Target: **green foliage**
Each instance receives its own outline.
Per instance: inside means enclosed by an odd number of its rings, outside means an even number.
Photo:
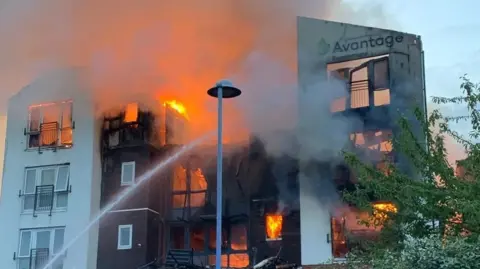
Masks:
[[[396,251],[388,249],[382,252],[376,257],[372,261],[370,265],[376,269],[469,269],[480,268],[480,241],[476,240],[475,242],[468,241],[464,238],[454,237],[447,240],[443,240],[438,236],[430,236],[422,238],[406,240],[405,245],[402,251]],[[358,269],[359,263],[353,263],[348,266]],[[358,261],[353,255],[350,259]]]
[[[463,248],[479,250],[480,222],[480,176],[480,144],[474,141],[480,137],[480,114],[478,110],[480,99],[480,85],[473,83],[464,76],[461,85],[464,95],[452,98],[436,97],[431,98],[435,104],[466,106],[467,115],[452,117],[445,116],[438,110],[434,110],[426,118],[418,108],[414,113],[421,127],[421,133],[425,142],[413,130],[410,119],[405,117],[399,120],[400,132],[396,133],[392,139],[393,149],[409,160],[415,171],[406,172],[393,164],[389,164],[390,173],[386,175],[370,164],[363,162],[353,153],[345,153],[345,160],[358,176],[360,188],[355,191],[343,194],[346,200],[365,210],[373,210],[369,198],[373,195],[377,200],[390,201],[396,205],[398,212],[388,214],[389,220],[384,224],[379,241],[375,242],[367,251],[362,251],[360,255],[354,252],[350,255],[351,264],[355,264],[361,256],[363,262],[391,263],[385,267],[380,264],[376,268],[480,268],[480,263],[465,263],[479,267],[462,267],[463,262],[457,261],[455,255],[464,255]],[[464,147],[468,157],[460,163],[467,172],[466,179],[457,177],[454,170],[448,161],[445,140],[448,136]],[[452,129],[451,124],[462,120],[470,122],[472,129],[467,137]],[[441,247],[439,236],[447,236],[448,243],[445,248]],[[451,222],[459,214],[463,217],[461,222]],[[403,265],[393,267],[397,260],[401,260]],[[434,261],[425,262],[429,254]],[[413,267],[401,267],[409,265]],[[440,257],[446,255],[444,259]]]

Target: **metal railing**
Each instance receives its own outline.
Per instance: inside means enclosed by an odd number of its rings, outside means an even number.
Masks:
[[[350,107],[353,108],[368,107],[369,105],[369,87],[370,83],[369,80],[361,80],[357,81],[352,81],[350,84]]]
[[[28,138],[28,148],[47,148],[61,146],[70,146],[72,143],[72,136],[74,127],[72,126],[61,128],[59,122],[47,122],[45,123],[41,123],[38,129],[28,131],[25,127],[24,133]]]
[[[49,258],[49,249],[47,248],[35,248],[37,249],[32,249],[30,250],[30,254],[29,269],[42,269],[44,265],[48,262]]]
[[[33,215],[36,216],[36,212],[49,212],[50,216],[53,208],[55,191],[54,193],[54,185],[39,185],[41,186],[36,186],[35,196],[34,207]]]

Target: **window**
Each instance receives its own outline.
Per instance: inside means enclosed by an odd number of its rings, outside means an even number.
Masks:
[[[194,170],[190,170],[190,174],[187,178],[187,169],[180,165],[179,165],[174,168],[172,188],[173,189],[172,198],[172,204],[173,208],[184,208],[188,206],[193,207],[199,207],[204,206],[205,202],[207,187],[207,182],[200,168]]]
[[[332,250],[333,258],[345,258],[347,254],[352,248],[359,247],[361,248],[364,243],[368,241],[376,240],[378,236],[383,224],[387,217],[389,212],[394,213],[398,211],[392,203],[372,203],[373,211],[373,215],[371,215],[365,211],[361,211],[356,208],[347,206],[338,209],[335,215],[331,217]]]
[[[68,205],[69,168],[69,165],[60,165],[56,166],[51,166],[31,168],[26,168],[25,173],[23,193],[23,212],[34,211],[34,212],[45,211],[49,211],[53,209],[66,209]]]
[[[355,133],[350,134],[350,138],[356,147],[361,148],[367,149],[366,153],[371,161],[372,160],[377,162],[385,160],[392,151],[393,147],[391,140],[393,135],[391,130],[370,130],[372,131],[367,131]]]
[[[171,227],[170,230],[170,248],[175,249],[183,249],[186,247],[185,240],[185,228],[183,227]]]
[[[20,230],[19,247],[17,256],[18,268],[21,269],[42,268],[50,258],[61,251],[63,247],[64,241],[65,227],[54,227],[56,228],[36,229],[30,229]],[[57,259],[52,267],[54,269],[59,269],[63,268],[63,257]]]
[[[133,226],[131,225],[119,225],[118,228],[118,241],[117,248],[118,250],[122,250],[131,249],[132,247]]]
[[[336,112],[343,111],[347,108],[357,109],[355,108],[369,107],[370,105],[381,106],[390,104],[390,91],[389,60],[388,56],[373,57],[338,63],[333,63],[326,65],[332,77],[349,82],[350,95],[348,107],[347,102],[347,96],[342,96],[332,101],[331,108],[331,112]]]
[[[60,146],[69,147],[73,144],[72,104],[71,100],[66,102],[46,104],[31,106],[29,109],[29,117],[27,129],[28,148],[45,147],[53,147]]]
[[[374,89],[373,96],[375,106],[379,106],[386,105],[390,104],[390,92],[389,79],[388,58],[384,58],[377,60],[373,61],[373,85]]]
[[[170,234],[169,249],[193,249],[194,263],[202,266],[215,264],[216,230],[215,224],[202,223],[191,226],[170,226]],[[248,247],[247,242],[247,229],[245,224],[236,224],[226,225],[230,228],[224,227],[222,234],[222,267],[239,268],[243,268],[248,267],[249,263]]]
[[[369,88],[368,71],[367,66],[361,66],[356,68],[351,71],[350,84],[350,89],[351,93],[350,100],[350,107],[352,108],[369,107]]]
[[[124,186],[133,184],[135,179],[135,162],[131,161],[133,162],[124,162],[122,163],[121,176],[121,186]]]

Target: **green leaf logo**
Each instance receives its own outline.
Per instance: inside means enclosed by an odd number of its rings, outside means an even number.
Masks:
[[[323,37],[318,43],[317,45],[318,53],[322,56],[328,53],[330,49],[330,44],[327,43]]]

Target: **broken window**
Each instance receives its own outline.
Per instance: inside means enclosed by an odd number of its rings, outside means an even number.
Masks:
[[[266,240],[281,240],[282,238],[283,218],[283,216],[278,214],[269,214],[265,216],[265,218]]]
[[[233,225],[231,228],[231,249],[234,250],[247,250],[247,231],[245,225]]]
[[[392,136],[393,135],[391,130],[370,130],[362,132],[358,132],[350,134],[350,139],[357,148],[362,148],[366,150],[365,153],[369,160],[377,162],[384,161],[390,154],[392,152],[393,146],[391,142]]]
[[[126,106],[124,118],[124,122],[128,123],[132,122],[136,122],[138,118],[138,104],[136,103],[131,103]]]
[[[390,104],[390,85],[388,63],[388,58],[382,58],[373,62],[373,71],[374,69],[373,79],[374,81],[373,86],[374,96],[373,94],[374,101],[374,105],[377,106],[387,105]]]
[[[342,96],[334,99],[331,105],[331,111],[334,112],[342,111],[346,109],[347,100],[349,100],[349,108],[353,109],[367,107],[371,105],[378,106],[386,105],[390,104],[390,82],[388,56],[373,57],[338,63],[333,63],[326,65],[331,77],[337,79],[349,81],[350,97]],[[334,89],[337,90],[344,90],[342,89]]]
[[[350,107],[352,108],[369,107],[369,89],[368,70],[368,66],[361,66],[356,68],[351,71],[350,84],[350,89],[351,93],[350,100]]]
[[[190,229],[190,240],[191,248],[195,251],[201,251],[205,250],[206,240],[205,231],[202,226],[195,226]]]
[[[389,202],[378,202],[372,204],[373,210],[373,216],[367,212],[361,211],[356,208],[347,206],[337,209],[335,216],[331,216],[332,252],[334,258],[345,258],[348,252],[355,246],[359,246],[367,240],[376,240],[377,237],[383,225],[388,218],[388,214],[397,212],[395,205]]]
[[[330,77],[336,82],[337,82],[341,83],[338,88],[333,86],[333,90],[337,91],[336,94],[338,97],[333,100],[331,104],[331,111],[334,112],[343,111],[346,109],[347,91],[347,86],[349,79],[349,69],[347,68],[343,68],[335,70],[334,70],[330,72]]]
[[[182,166],[183,165],[179,165],[174,168],[172,190],[172,204],[174,208],[183,208],[188,206],[193,207],[201,207],[205,205],[206,197],[207,186],[207,182],[200,168],[191,171],[187,177],[187,169]]]
[[[216,249],[216,228],[215,226],[211,226],[209,229],[208,234],[209,232],[209,246],[208,244],[209,249],[214,250]],[[222,247],[226,247],[228,244],[228,239],[226,231],[223,228],[222,231],[222,235],[221,237],[223,242],[222,243]]]
[[[46,104],[31,106],[29,109],[29,119],[26,131],[28,142],[28,148],[56,146],[63,146],[70,147],[73,142],[72,139],[73,128],[72,119],[72,104],[71,100],[66,102]]]
[[[175,249],[185,249],[186,245],[185,244],[185,228],[183,227],[171,227],[170,230],[170,248]]]
[[[343,217],[332,217],[331,219],[332,249],[332,253],[334,258],[345,258],[347,253],[348,253],[348,250],[346,242],[345,222],[345,218]]]
[[[247,252],[248,247],[247,242],[247,230],[245,224],[235,224],[229,227],[229,233],[225,230],[223,230],[222,237],[223,244],[222,245],[222,252],[221,263],[222,267],[229,268],[243,268],[248,267],[250,258]],[[208,235],[209,242],[208,246],[210,253],[214,252],[216,248],[216,228],[213,224],[208,230],[209,237]],[[208,265],[215,265],[215,255],[208,255]]]

